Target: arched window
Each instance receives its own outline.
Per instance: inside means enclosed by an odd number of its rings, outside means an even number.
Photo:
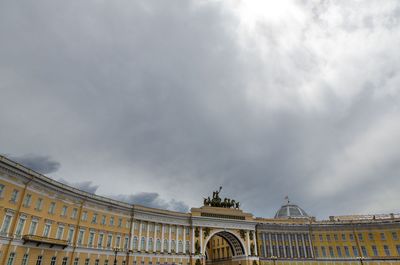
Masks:
[[[133,250],[137,251],[138,247],[138,238],[135,236],[133,240]]]
[[[157,239],[156,244],[156,250],[157,252],[161,252],[161,243],[160,239]]]
[[[178,242],[178,251],[179,253],[183,253],[183,244],[181,240]]]
[[[148,245],[148,249],[151,253],[153,251],[153,247],[154,247],[153,243],[153,239],[151,238],[150,237]]]
[[[176,252],[176,247],[175,242],[173,239],[171,242],[171,250],[172,252]]]
[[[144,251],[146,246],[146,241],[144,237],[142,237],[141,242],[141,250]]]
[[[186,244],[185,248],[187,249],[185,249],[186,253],[189,253],[190,251],[190,245],[188,240],[187,239]]]
[[[164,252],[168,252],[168,242],[166,238],[164,241],[164,247],[163,245]]]

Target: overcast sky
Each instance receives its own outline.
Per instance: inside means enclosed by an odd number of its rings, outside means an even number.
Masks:
[[[322,219],[330,215],[400,212],[400,0],[339,1],[179,0],[108,0],[56,1],[52,0],[20,1],[0,0],[0,152],[55,179],[98,194],[156,207],[186,211],[191,207],[201,206],[203,198],[222,185],[221,195],[241,201],[244,210],[257,216],[272,217],[287,195],[310,214]]]

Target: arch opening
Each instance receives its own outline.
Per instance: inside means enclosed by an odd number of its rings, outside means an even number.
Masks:
[[[237,256],[241,256],[245,255],[245,250],[243,245],[239,239],[233,234],[229,232],[225,231],[220,231],[211,236],[207,243],[205,252],[206,260],[206,264],[229,264],[233,257]]]

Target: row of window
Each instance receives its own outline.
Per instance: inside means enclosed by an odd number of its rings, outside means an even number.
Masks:
[[[185,250],[183,247],[183,241],[180,240],[176,242],[177,241],[173,240],[169,241],[170,240],[164,239],[163,245],[160,239],[156,239],[156,245],[154,245],[153,240],[151,237],[147,242],[145,237],[141,237],[140,245],[138,245],[138,237],[135,236],[133,239],[133,247],[132,245],[133,250],[138,251],[149,251],[164,252],[168,253],[171,252],[176,253],[174,252],[181,253],[189,253],[190,249],[190,244],[188,240],[186,240],[185,245]]]
[[[15,252],[11,252],[9,256],[7,261],[7,265],[17,265],[19,264],[14,264],[17,259],[17,256]],[[29,264],[29,254],[25,253],[22,258],[21,261],[20,265],[25,265]],[[36,265],[43,265],[44,256],[43,255],[39,255],[36,259]],[[50,265],[57,265],[57,257],[53,256],[50,261]],[[61,265],[65,265],[69,264],[68,261],[68,257],[63,257],[61,260]],[[91,259],[89,258],[85,258],[84,261],[84,265],[91,265]],[[73,265],[79,265],[80,261],[79,257],[73,259]],[[93,265],[100,265],[100,261],[97,257],[97,259],[95,259]],[[103,265],[109,265],[110,263],[108,259],[104,259]],[[177,265],[174,263],[170,263],[164,262],[163,265]],[[111,264],[118,264],[117,260],[113,260]],[[122,260],[122,265],[126,265],[126,260]],[[137,265],[137,263],[135,259],[132,264]],[[152,265],[152,261],[148,261],[148,265]],[[143,265],[146,263],[143,261],[141,261],[141,265]],[[156,265],[160,265],[160,262],[156,262]],[[177,264],[182,265],[182,261]],[[190,264],[191,263],[187,262],[186,265]]]
[[[351,233],[347,235],[343,232],[341,235],[341,240],[343,241],[347,241],[347,237],[350,241],[354,241],[354,235],[355,234]],[[393,231],[389,234],[391,234],[392,240],[398,240],[398,233],[394,231]],[[380,232],[379,235],[379,239],[382,240],[386,240],[387,238],[386,233],[384,232]],[[375,240],[375,235],[371,232],[370,232],[366,235],[368,235],[368,240],[372,241]],[[357,233],[357,238],[360,242],[364,240],[364,234],[362,233]],[[331,240],[332,242],[332,238],[330,234],[326,234],[325,237],[326,241],[330,242]],[[334,241],[339,241],[339,235],[337,234],[333,234],[333,237]],[[319,234],[319,241],[324,241],[324,236],[321,234]],[[315,235],[313,233],[312,237],[314,241],[315,239]]]
[[[329,256],[332,257],[357,257],[359,256],[359,252],[357,247],[352,245],[351,249],[347,246],[342,247],[340,246],[336,246],[336,252],[335,254],[334,247],[330,246],[326,249],[327,248],[323,246],[319,249],[321,250],[320,254],[317,247],[314,247],[314,253],[316,257],[326,257],[328,256],[327,249],[329,252]],[[378,249],[376,245],[372,245],[371,248],[371,252],[369,252],[373,255],[369,255],[368,251],[366,246],[361,246],[361,250],[362,254],[363,257],[367,257],[372,256],[372,257],[383,256],[392,256],[392,254],[388,245],[384,245],[383,248],[383,255],[379,255]],[[396,255],[400,255],[400,245],[396,245],[396,251],[397,251]],[[352,253],[349,252],[352,251]]]

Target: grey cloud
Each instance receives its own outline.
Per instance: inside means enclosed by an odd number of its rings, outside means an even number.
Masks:
[[[11,155],[6,155],[6,156],[15,161],[21,164],[26,167],[43,174],[50,174],[55,172],[58,171],[61,165],[60,162],[54,160],[49,156],[35,154],[31,153],[33,154],[27,154],[19,156]]]
[[[91,181],[72,182],[70,182],[62,178],[57,181],[59,181],[63,183],[73,187],[89,193],[96,194],[96,192],[99,187],[100,186],[95,184]]]
[[[311,214],[325,216],[340,213],[400,211],[393,203],[380,209],[376,202],[387,203],[379,193],[391,194],[399,182],[398,153],[390,147],[397,146],[396,134],[399,130],[400,74],[400,58],[396,48],[400,46],[399,3],[388,1],[376,8],[373,1],[358,7],[357,2],[299,1],[290,4],[290,14],[277,18],[273,15],[255,19],[255,24],[247,27],[230,6],[230,1],[210,2],[199,4],[195,1],[134,1],[108,2],[87,1],[76,3],[41,0],[36,2],[6,1],[0,4],[0,33],[3,37],[0,46],[0,88],[5,99],[0,106],[0,143],[8,153],[44,152],[56,156],[63,166],[56,176],[77,184],[84,178],[89,190],[147,206],[181,210],[200,205],[213,189],[223,185],[223,195],[241,201],[243,209],[259,215],[272,216],[286,194]],[[265,12],[275,12],[276,6],[266,2]],[[397,195],[391,195],[393,201],[400,199]]]

